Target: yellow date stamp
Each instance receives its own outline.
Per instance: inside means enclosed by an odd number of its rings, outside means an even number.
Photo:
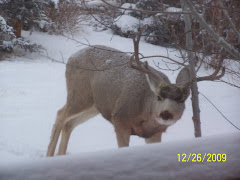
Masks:
[[[205,154],[200,153],[196,154],[198,153],[193,153],[185,154],[187,153],[183,153],[181,154],[177,154],[178,158],[178,162],[226,162],[227,158],[227,155],[224,153],[203,153]]]

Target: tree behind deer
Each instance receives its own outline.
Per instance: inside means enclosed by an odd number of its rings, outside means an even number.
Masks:
[[[130,135],[136,135],[145,138],[146,143],[160,142],[162,133],[171,125],[181,118],[185,107],[184,103],[189,95],[189,69],[183,68],[180,72],[176,80],[176,84],[171,84],[166,75],[150,67],[148,69],[159,77],[158,79],[149,76],[140,71],[133,69],[129,67],[130,56],[115,49],[104,46],[96,46],[87,48],[81,50],[69,58],[66,69],[67,95],[67,101],[65,106],[58,111],[56,121],[53,127],[47,154],[47,156],[53,156],[59,136],[62,130],[62,137],[58,153],[59,155],[66,154],[67,146],[72,130],[78,125],[101,113],[103,117],[113,124],[116,134],[118,145],[120,147],[129,146]]]

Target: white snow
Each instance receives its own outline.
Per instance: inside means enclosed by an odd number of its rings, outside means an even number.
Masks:
[[[128,31],[137,32],[138,32],[138,28],[139,28],[141,24],[140,20],[129,15],[121,15],[121,16],[116,18],[115,21],[116,25],[120,28],[122,32],[127,33]]]
[[[170,7],[166,9],[166,12],[182,12],[182,8]]]
[[[56,5],[57,5],[59,1],[60,0],[50,0]]]
[[[133,9],[137,9],[136,6],[136,4],[129,3],[125,3],[120,7],[122,8]],[[122,13],[127,15],[133,12],[134,11],[130,10],[120,9]]]
[[[130,145],[135,147],[118,150],[113,126],[100,115],[81,125],[74,130],[71,136],[68,148],[68,154],[64,157],[44,158],[49,141],[51,129],[56,117],[56,113],[66,102],[65,65],[60,62],[67,62],[68,57],[85,46],[65,37],[36,32],[31,35],[27,32],[23,32],[23,36],[34,43],[40,44],[46,48],[49,56],[59,61],[60,63],[53,62],[46,57],[46,52],[30,54],[20,57],[12,57],[5,61],[0,61],[0,170],[0,179],[35,179],[49,179],[49,177],[65,179],[69,174],[73,180],[77,178],[86,179],[90,176],[94,179],[110,179],[117,176],[121,179],[134,179],[139,177],[147,179],[147,175],[155,179],[159,177],[168,177],[174,179],[186,176],[198,178],[201,176],[194,176],[194,172],[199,173],[205,178],[212,174],[211,178],[223,176],[227,174],[236,174],[236,164],[239,164],[239,142],[237,130],[222,117],[206,99],[200,95],[200,102],[203,138],[195,139],[192,120],[191,102],[189,97],[186,103],[186,109],[180,121],[169,128],[162,138],[162,144],[146,145],[142,139],[135,136],[131,137]],[[236,125],[240,127],[239,116],[240,98],[238,89],[219,82],[200,82],[199,91],[205,95]],[[109,31],[101,32],[92,32],[90,28],[86,28],[85,32],[73,38],[85,43],[105,45],[127,52],[133,51],[133,44],[131,39],[114,36]],[[209,153],[225,153],[230,156],[226,163],[183,163],[177,162],[177,154],[182,152]],[[145,55],[168,55],[176,60],[181,61],[174,50],[148,44],[141,41],[139,51]],[[175,83],[176,73],[165,71],[171,81]],[[159,59],[161,67],[165,67],[164,63],[158,58],[153,58],[157,63]],[[199,70],[199,75],[206,75],[203,68]],[[126,25],[135,21],[130,22],[121,22]],[[153,66],[152,60],[148,60],[149,64]]]
[[[86,7],[91,8],[95,8],[106,7],[104,6],[108,7],[108,5],[100,0],[90,0],[92,1],[85,2]],[[107,3],[113,5],[113,6],[117,6],[117,4],[115,2],[111,1],[106,1]]]
[[[125,8],[136,9],[136,4],[128,3],[124,3],[121,7],[121,8]]]
[[[128,16],[126,12],[125,14],[120,16],[115,19],[115,23],[121,30],[121,31],[125,33],[130,32],[135,32],[137,33],[142,26],[148,24],[152,24],[154,21],[152,17],[145,18],[142,20],[140,20],[136,18],[129,15]]]
[[[92,8],[100,6],[103,6],[105,4],[101,1],[97,0],[93,1],[91,1],[86,3],[86,5],[88,8]]]
[[[0,21],[1,27],[3,25],[7,25],[6,21],[5,20],[1,15],[0,17]]]
[[[0,17],[0,29],[3,33],[7,33],[12,35],[15,33],[12,32],[13,28],[11,26],[7,25],[6,21],[1,15]]]
[[[151,16],[147,18],[144,18],[142,21],[143,26],[144,25],[148,24],[149,25],[154,23],[154,20],[152,16]]]
[[[109,59],[104,62],[107,64],[111,64],[113,62],[111,61],[113,60]]]
[[[73,180],[86,179],[102,179],[106,180],[119,179],[150,179],[154,180],[163,179],[192,179],[196,180],[209,179],[235,179],[240,178],[240,172],[239,168],[240,162],[240,133],[233,133],[219,136],[200,138],[199,139],[174,141],[170,143],[158,143],[145,146],[133,147],[107,151],[100,151],[97,153],[88,153],[49,158],[44,158],[34,161],[34,160],[18,163],[11,163],[4,165],[0,165],[0,175],[1,179],[9,180],[7,179],[16,180],[20,179],[29,180],[39,180],[46,179],[50,180],[55,179],[69,179]],[[193,158],[191,157],[188,162],[181,162],[182,157],[179,162],[178,154],[182,155],[184,153],[188,156],[194,153],[199,154],[200,159],[195,159],[196,162],[192,162]],[[222,162],[223,158],[222,154],[226,154],[226,161]],[[218,156],[218,161],[215,157],[214,154]],[[209,156],[209,152],[213,157]]]

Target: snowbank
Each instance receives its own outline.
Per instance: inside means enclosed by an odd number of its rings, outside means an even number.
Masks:
[[[8,180],[10,179],[14,180],[21,179],[27,180],[58,179],[105,179],[162,179],[227,179],[240,178],[240,171],[239,167],[240,163],[240,133],[234,133],[226,135],[216,136],[168,143],[159,143],[146,146],[132,147],[115,150],[98,152],[99,153],[84,153],[76,155],[70,155],[59,157],[47,158],[43,158],[40,160],[15,164],[11,163],[10,164],[0,165],[0,179]],[[227,156],[226,162],[207,162],[205,159],[204,162],[182,162],[178,162],[178,154],[182,154],[184,153],[188,154],[193,153],[200,153],[203,155],[206,153],[226,154]]]
[[[138,32],[138,29],[141,25],[140,19],[139,21],[138,19],[128,15],[123,15],[115,19],[117,27],[119,27],[120,28],[122,32],[126,33],[130,31],[134,32]]]

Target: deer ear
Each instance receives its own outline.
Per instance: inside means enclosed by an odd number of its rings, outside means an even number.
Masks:
[[[183,68],[179,73],[176,80],[176,84],[186,84],[187,82],[187,85],[190,81],[190,74],[189,67],[187,66]]]
[[[147,74],[145,74],[146,76],[147,81],[150,88],[158,97],[159,92],[159,88],[158,85],[159,85],[158,81],[153,78]]]
[[[190,74],[189,67],[187,66],[183,68],[179,73],[176,80],[176,84],[181,86],[182,88],[182,89],[184,96],[185,99],[189,96],[190,92],[190,88],[191,82],[190,84],[191,79],[190,78]]]

